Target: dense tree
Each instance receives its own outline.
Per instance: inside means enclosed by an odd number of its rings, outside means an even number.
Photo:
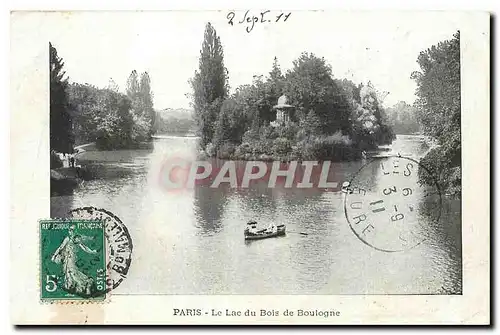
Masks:
[[[451,40],[441,42],[420,53],[417,60],[422,71],[412,73],[412,78],[416,80],[417,86],[417,98],[418,117],[423,129],[424,133],[437,139],[439,146],[431,150],[422,161],[437,175],[441,185],[447,192],[456,194],[461,192],[461,175],[460,171],[461,157],[461,130],[460,126],[461,116],[461,109],[460,59],[460,33],[456,32]],[[425,175],[421,175],[422,180],[429,183]]]
[[[214,133],[214,125],[223,102],[228,93],[227,75],[227,71],[224,65],[224,58],[222,45],[219,37],[211,24],[207,22],[204,35],[204,39],[200,53],[199,63],[199,67],[191,81],[193,92],[193,106],[198,124],[201,141],[201,146],[204,147],[211,141]]]
[[[360,93],[363,86],[364,85],[360,84],[356,85],[355,83],[350,80],[346,79],[338,80],[340,79],[335,79],[336,84],[342,87],[343,91],[347,99],[353,103],[361,104],[361,95]]]
[[[283,74],[279,65],[277,57],[275,57],[273,63],[272,68],[263,87],[263,98],[261,102],[260,111],[259,115],[263,123],[267,123],[271,121],[276,119],[276,110],[273,109],[273,106],[276,105],[278,98],[284,93],[285,85],[285,78]]]
[[[98,147],[109,149],[115,149],[130,148],[134,142],[131,136],[134,125],[134,121],[130,112],[131,106],[131,101],[124,95],[108,90],[103,90],[99,92],[102,94],[100,101],[100,109],[105,113],[99,118],[103,121],[98,124],[96,143]]]
[[[273,108],[276,104],[278,99],[284,92],[284,77],[282,73],[276,57],[273,62],[272,68],[267,77],[261,76],[254,76],[253,81],[251,85],[243,85],[237,88],[231,99],[237,101],[238,108],[242,108],[247,122],[250,122],[246,125],[257,128],[270,122],[276,119],[276,112]]]
[[[130,112],[131,106],[131,101],[127,96],[109,89],[99,89],[90,85],[73,84],[68,87],[69,99],[72,112],[74,119],[74,131],[78,145],[79,144],[94,142],[101,148],[106,149],[117,149],[126,148],[133,146],[134,142],[131,135],[134,122]]]
[[[146,119],[150,125],[150,129],[154,121],[155,113],[154,109],[153,100],[153,95],[151,89],[151,80],[148,72],[143,72],[141,75],[140,85],[139,90],[143,115]],[[151,135],[151,128],[150,133]]]
[[[138,75],[136,70],[133,70],[129,76],[127,80],[126,94],[132,101],[136,100],[136,99],[139,94],[139,82]]]
[[[309,112],[303,120],[302,124],[301,124],[303,129],[305,133],[305,135],[316,135],[320,133],[321,125],[321,121],[317,116],[313,110],[310,110]]]
[[[348,133],[351,139],[356,143],[358,147],[364,150],[370,150],[381,144],[390,144],[395,137],[393,130],[389,125],[389,121],[382,106],[382,102],[387,93],[378,91],[370,81],[365,85],[361,84],[357,85],[349,80],[344,79],[342,80],[336,80],[337,84],[343,88],[343,93],[351,105],[350,123],[351,127]]]
[[[144,141],[150,138],[153,132],[154,116],[153,99],[151,89],[151,81],[148,73],[144,72],[141,74],[140,79],[136,70],[133,70],[129,76],[126,89],[127,95],[131,102],[131,116],[133,120],[133,124],[131,136],[134,141]]]
[[[359,94],[361,103],[359,104],[355,103],[356,107],[355,111],[356,117],[354,125],[362,128],[361,136],[359,133],[354,133],[353,139],[363,144],[367,145],[368,149],[374,148],[380,144],[390,144],[395,137],[395,135],[392,129],[389,125],[389,121],[384,109],[382,107],[382,102],[385,97],[385,93],[381,93],[370,82],[368,84],[361,87]]]
[[[350,117],[351,106],[344,93],[342,87],[335,82],[332,76],[332,69],[326,62],[324,58],[320,58],[310,53],[303,53],[298,59],[293,62],[293,68],[286,75],[286,92],[293,105],[297,106],[298,113],[303,116],[312,109],[322,122],[322,133],[327,134],[332,134],[339,130],[345,133],[349,133],[350,125],[349,119]]]
[[[276,85],[276,90],[279,91],[283,88],[283,81],[284,77],[280,68],[277,57],[274,57],[272,68],[272,69],[269,74],[269,80],[272,84]]]
[[[220,148],[224,143],[240,144],[246,127],[246,119],[244,115],[244,110],[235,99],[226,99],[222,105],[215,127],[213,143],[216,148]]]
[[[277,101],[279,94],[277,91],[273,91],[272,82],[268,79],[264,80],[263,76],[254,76],[253,81],[251,85],[243,85],[237,88],[235,94],[233,94],[232,99],[238,101],[238,106],[243,109],[243,113],[248,120],[251,120],[251,124],[257,127],[266,124],[268,124],[276,118],[276,112],[273,108]]]
[[[63,68],[64,64],[63,60],[58,56],[56,48],[49,42],[49,61],[50,83],[50,148],[56,152],[67,153],[71,153],[73,150],[74,138],[72,132],[72,120],[69,111],[67,92],[66,91],[68,84]]]
[[[441,42],[420,53],[417,60],[422,71],[412,73],[412,78],[416,80],[417,84],[417,94],[418,98],[416,104],[419,109],[419,118],[425,132],[434,137],[444,140],[446,133],[460,128],[460,36],[458,31],[452,40]]]

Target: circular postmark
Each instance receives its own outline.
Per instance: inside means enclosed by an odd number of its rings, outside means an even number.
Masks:
[[[438,222],[441,214],[441,196],[439,187],[436,180],[426,168],[413,159],[399,156],[390,156],[380,159],[373,160],[363,166],[351,179],[345,191],[344,207],[346,218],[353,233],[365,244],[379,251],[390,252],[404,251],[415,247],[425,241],[430,226]],[[419,176],[431,182],[424,185],[420,181]]]
[[[132,240],[127,228],[117,216],[107,210],[90,207],[83,207],[71,210],[68,214],[68,218],[75,219],[97,220],[104,223],[104,233],[107,251],[106,253],[107,259],[105,279],[105,286],[103,290],[98,292],[103,295],[118,287],[126,277],[130,268],[133,248]]]

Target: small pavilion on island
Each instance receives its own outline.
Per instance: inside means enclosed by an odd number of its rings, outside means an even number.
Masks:
[[[281,95],[278,99],[277,105],[273,106],[273,110],[276,110],[276,121],[279,125],[283,125],[289,122],[293,119],[293,116],[294,106],[288,104],[288,99],[286,95]]]

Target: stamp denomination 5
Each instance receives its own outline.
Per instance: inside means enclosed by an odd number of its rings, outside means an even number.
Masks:
[[[41,258],[40,271],[40,293],[42,301],[69,300],[75,301],[84,300],[101,300],[105,299],[106,265],[106,252],[104,236],[104,225],[102,221],[75,219],[71,220],[40,220],[40,254]]]

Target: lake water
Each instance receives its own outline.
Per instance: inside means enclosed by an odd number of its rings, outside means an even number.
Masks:
[[[162,166],[172,158],[195,159],[196,138],[165,137],[154,140],[154,150],[119,151],[107,155],[106,163],[97,167],[99,178],[82,183],[71,195],[51,197],[52,217],[63,217],[68,210],[83,206],[93,206],[109,210],[119,217],[129,229],[134,244],[132,264],[127,279],[115,290],[116,294],[462,294],[461,231],[460,200],[443,197],[440,222],[419,222],[428,232],[426,240],[416,247],[405,251],[388,253],[377,250],[361,242],[349,227],[344,211],[344,192],[318,189],[270,188],[264,183],[256,183],[245,189],[231,188],[226,184],[214,189],[205,184],[174,192],[165,189],[162,179]],[[255,220],[265,226],[272,222],[286,224],[288,233],[283,237],[247,242],[243,238],[243,230],[248,220]],[[420,136],[400,136],[388,149],[390,154],[398,153],[417,160],[428,150]],[[331,167],[335,172],[335,182],[349,180],[365,163],[365,161],[336,163]]]

